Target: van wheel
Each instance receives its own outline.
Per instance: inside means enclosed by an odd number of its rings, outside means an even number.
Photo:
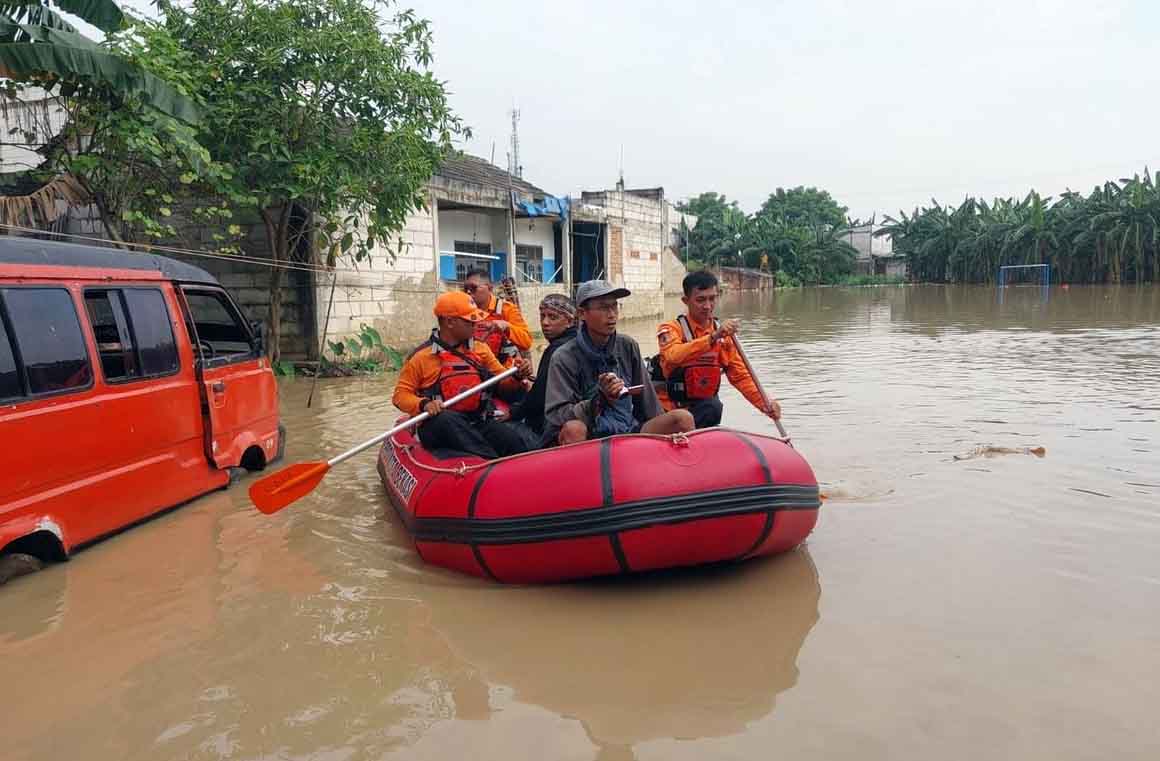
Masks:
[[[45,564],[39,559],[34,556],[22,553],[11,553],[0,557],[0,585],[12,579],[41,570]]]

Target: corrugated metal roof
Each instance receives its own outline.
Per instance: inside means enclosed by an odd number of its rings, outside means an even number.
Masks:
[[[544,197],[550,195],[543,190],[520,178],[512,176],[506,171],[484,159],[466,154],[459,154],[446,160],[435,175],[448,180],[475,184],[505,191],[510,187],[514,190],[535,197]]]

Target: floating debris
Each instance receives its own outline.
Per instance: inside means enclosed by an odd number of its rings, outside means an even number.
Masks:
[[[1016,455],[1020,454],[1033,455],[1040,458],[1045,457],[1046,451],[1044,446],[1032,447],[1008,447],[984,445],[976,447],[965,454],[954,455],[954,460],[959,461],[973,459],[979,457],[992,457],[1002,455]]]

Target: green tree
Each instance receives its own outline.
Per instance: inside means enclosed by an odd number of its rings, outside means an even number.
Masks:
[[[0,4],[0,76],[13,81],[33,83],[51,92],[107,99],[135,98],[166,114],[191,123],[198,119],[197,105],[185,92],[140,66],[134,64],[107,47],[84,36],[62,15],[46,2],[17,2]],[[62,12],[82,19],[108,35],[121,31],[132,22],[112,0],[57,0],[52,4]]]
[[[788,225],[796,227],[840,227],[847,224],[847,207],[839,205],[828,192],[811,187],[799,186],[788,190],[779,187],[767,199],[755,216],[784,220]]]
[[[5,140],[42,155],[41,164],[28,167],[8,183],[15,197],[3,198],[5,220],[13,224],[42,225],[56,212],[49,204],[29,204],[29,198],[43,198],[43,189],[72,204],[93,204],[109,237],[118,243],[171,236],[176,233],[169,220],[183,188],[195,188],[202,198],[217,194],[219,181],[229,170],[212,161],[193,130],[200,113],[195,92],[201,70],[192,58],[183,52],[158,24],[129,17],[111,0],[64,0],[55,4],[61,12],[88,21],[106,34],[99,43],[82,36],[66,17],[44,3],[0,5],[0,70],[7,78],[3,95],[6,104],[31,100],[39,105],[5,110],[19,116]],[[220,204],[209,202],[192,209],[194,215],[224,213]]]
[[[467,132],[448,106],[445,86],[431,73],[432,41],[429,25],[412,13],[375,0],[194,0],[182,5],[163,4],[166,27],[183,48],[205,64],[209,72],[202,87],[207,125],[199,137],[214,159],[232,167],[233,196],[251,196],[253,209],[262,217],[271,258],[269,331],[271,351],[276,358],[280,335],[283,264],[294,257],[315,256],[317,251],[363,259],[404,225],[407,215],[424,204],[423,187],[451,148],[453,137]]]

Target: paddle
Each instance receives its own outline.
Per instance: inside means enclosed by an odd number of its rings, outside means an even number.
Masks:
[[[424,412],[327,461],[311,461],[293,464],[258,480],[249,488],[249,496],[254,505],[264,514],[273,514],[309,493],[317,486],[333,466],[385,440],[391,436],[415,425],[431,416]],[[443,406],[447,408],[493,385],[517,372],[519,368],[513,367],[445,401]]]
[[[758,377],[741,344],[738,337],[735,333],[731,338],[736,349],[743,361],[757,389],[763,398],[769,398],[765,392]],[[789,437],[780,420],[774,418],[774,422],[781,436],[789,443]]]

